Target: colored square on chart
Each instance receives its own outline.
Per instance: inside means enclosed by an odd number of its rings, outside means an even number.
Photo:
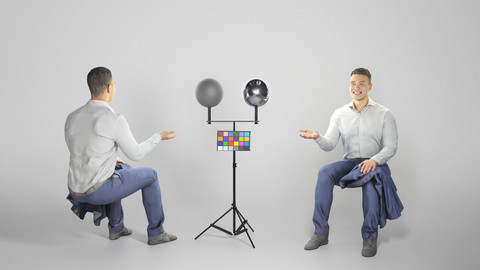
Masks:
[[[217,151],[250,151],[250,141],[251,131],[217,131]]]

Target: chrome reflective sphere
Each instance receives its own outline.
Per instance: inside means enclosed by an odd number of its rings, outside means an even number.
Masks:
[[[266,84],[262,80],[258,79],[253,79],[247,83],[243,92],[243,95],[246,103],[252,106],[257,106],[259,107],[264,105],[269,99],[269,91]]]
[[[196,97],[198,102],[202,105],[206,107],[213,107],[219,104],[223,97],[223,90],[220,84],[216,80],[209,78],[203,80],[197,85],[196,92]]]

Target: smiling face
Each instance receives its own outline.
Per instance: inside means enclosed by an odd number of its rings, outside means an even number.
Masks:
[[[368,100],[369,91],[371,90],[372,86],[371,82],[367,76],[366,75],[358,74],[353,74],[350,79],[350,93],[352,97],[355,101],[361,101]]]

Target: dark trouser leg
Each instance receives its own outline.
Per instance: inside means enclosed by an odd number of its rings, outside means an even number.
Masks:
[[[380,207],[379,197],[375,187],[374,182],[370,181],[362,186],[362,193],[363,197],[362,200],[362,204],[364,216],[364,222],[361,230],[363,239],[370,237],[377,240],[378,234],[379,215]]]
[[[333,199],[333,189],[335,184],[338,184],[339,180],[360,162],[353,160],[344,160],[340,161],[323,166],[319,171],[315,193],[315,202],[313,220],[315,227],[315,234],[319,234],[328,236],[329,232],[329,227],[328,223],[329,215]]]
[[[147,228],[147,232],[149,237],[153,236],[158,235],[164,232],[163,226],[164,218],[164,214],[162,202],[161,197],[161,193],[156,172],[154,176],[154,181],[147,187],[142,190],[142,197],[144,206],[149,224]]]
[[[123,212],[121,209],[121,204],[115,202],[119,202],[124,198],[141,189],[142,191],[143,202],[149,224],[147,228],[148,237],[163,233],[163,229],[164,215],[159,184],[158,183],[157,173],[151,168],[144,167],[140,168],[130,168],[115,171],[120,177],[111,177],[96,191],[86,197],[89,203],[100,205],[110,205],[110,214],[109,219],[114,224],[119,220],[123,220]],[[116,228],[118,226],[112,225]]]
[[[108,225],[109,231],[110,234],[117,233],[123,230],[124,226],[123,209],[122,207],[121,200],[120,200],[107,205],[106,206],[106,214],[109,221]]]

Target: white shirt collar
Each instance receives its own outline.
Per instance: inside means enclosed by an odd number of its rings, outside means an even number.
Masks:
[[[88,102],[88,104],[96,106],[103,106],[108,108],[113,112],[114,112],[113,108],[111,108],[109,104],[106,102],[102,100],[94,100],[90,99]]]
[[[369,100],[366,106],[366,107],[371,106],[376,106],[377,103],[375,102],[369,97]],[[348,107],[352,109],[355,109],[354,103],[353,99],[351,102],[347,104]]]

